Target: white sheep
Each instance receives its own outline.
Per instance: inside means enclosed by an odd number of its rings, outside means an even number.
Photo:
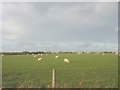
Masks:
[[[54,57],[56,58],[60,57],[58,56],[58,55]]]
[[[41,56],[43,55],[42,53]]]
[[[103,55],[105,55],[104,52]]]
[[[69,60],[68,59],[64,59],[65,64],[66,63],[69,63]]]
[[[32,55],[34,55],[33,53]]]
[[[118,55],[118,52],[116,52],[115,55]]]
[[[37,55],[34,55],[34,59],[36,56]]]
[[[38,58],[38,61],[42,60],[42,58]]]

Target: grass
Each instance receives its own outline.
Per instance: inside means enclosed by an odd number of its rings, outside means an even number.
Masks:
[[[3,83],[3,87],[12,88],[47,88],[51,87],[51,83],[52,73],[53,68],[56,69],[56,80],[57,80],[56,84],[58,88],[117,88],[118,86],[118,57],[112,54],[108,54],[102,55],[93,54],[89,53],[90,54],[80,54],[82,55],[74,54],[60,54],[59,55],[60,57],[56,59],[54,57],[59,54],[52,54],[51,54],[40,56],[37,56],[36,60],[32,55],[21,55],[7,56],[3,56],[2,63],[2,72],[3,76],[2,77]],[[64,58],[68,58],[70,62],[69,64],[63,62],[63,60]],[[44,59],[41,61],[37,61],[37,59],[38,57],[42,57]]]

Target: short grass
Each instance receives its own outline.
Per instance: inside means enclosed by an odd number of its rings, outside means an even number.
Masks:
[[[74,54],[50,54],[41,56],[41,55],[36,58],[33,57],[33,55],[21,55],[7,56],[3,56],[2,63],[2,72],[3,76],[2,77],[3,83],[3,87],[10,88],[51,88],[51,84],[52,72],[53,69],[56,69],[56,87],[59,88],[114,88],[118,87],[118,57],[113,54],[107,54],[103,55],[101,54],[99,55],[90,53],[88,54],[80,54],[82,55]],[[63,62],[64,57],[65,58],[68,58],[70,62],[69,64]],[[41,61],[37,61],[38,57],[42,57],[44,59]],[[57,55],[61,56],[60,57],[56,59],[54,57]]]

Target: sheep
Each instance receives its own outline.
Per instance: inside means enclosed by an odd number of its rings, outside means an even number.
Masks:
[[[43,55],[42,53],[41,56]]]
[[[116,52],[115,55],[118,55],[118,52]]]
[[[34,59],[36,56],[37,55],[34,55]]]
[[[33,53],[32,55],[34,55]]]
[[[42,58],[38,58],[38,61],[42,60]]]
[[[58,56],[58,55],[54,57],[56,58],[60,57]]]
[[[105,55],[104,52],[103,55]]]
[[[69,60],[65,58],[64,61],[65,63],[69,63]]]

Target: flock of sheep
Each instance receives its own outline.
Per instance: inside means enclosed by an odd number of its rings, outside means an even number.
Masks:
[[[66,58],[62,61],[64,61],[64,63],[70,63],[69,59]],[[40,57],[36,60],[39,61],[43,60],[44,59]],[[59,58],[58,54],[57,56],[56,54],[55,59]],[[35,56],[32,57],[37,58],[37,55],[31,54]],[[44,54],[37,54],[42,56]],[[47,55],[46,53],[45,55]]]
[[[69,61],[66,57],[64,60],[65,63],[69,63]],[[59,58],[58,54],[56,57],[55,55],[55,59]]]
[[[63,59],[64,63],[70,63],[69,59],[65,58]],[[40,57],[36,60],[39,61],[43,60],[44,59]],[[37,58],[37,55],[36,54],[32,54],[34,58]],[[56,59],[60,57],[61,56],[56,55],[54,58]],[[113,53],[117,56],[120,55],[117,51],[116,53]],[[96,53],[98,56],[100,54],[105,55],[105,53]],[[38,54],[38,56],[41,55],[41,56],[44,55],[48,55],[46,54]],[[83,53],[77,53],[79,55]]]

